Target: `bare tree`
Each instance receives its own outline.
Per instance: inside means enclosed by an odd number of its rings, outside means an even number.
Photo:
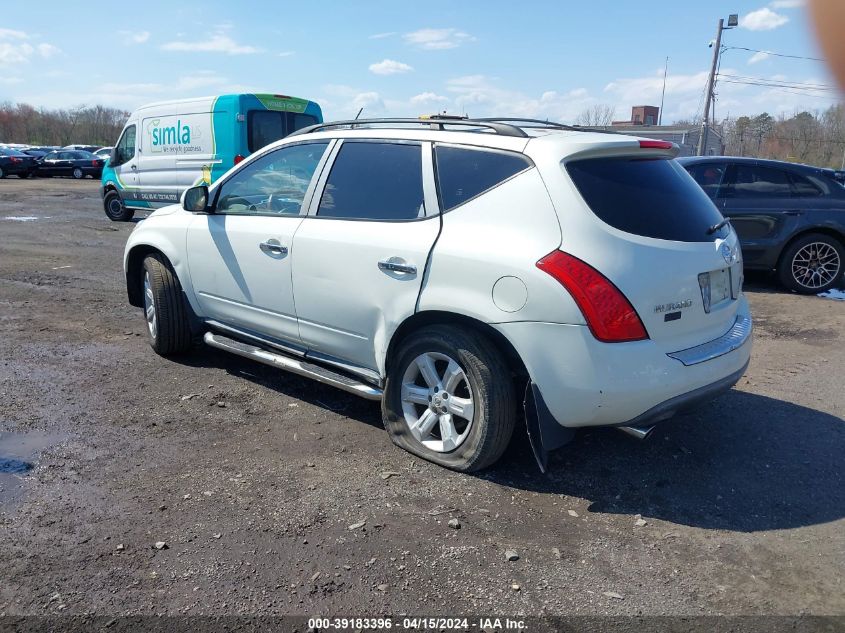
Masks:
[[[605,104],[597,104],[583,110],[575,119],[575,124],[583,126],[610,127],[615,115],[615,107]]]
[[[58,110],[36,109],[27,104],[14,104],[8,102],[0,104],[0,142],[13,143],[25,143],[43,145],[66,145],[70,143],[79,143],[95,145],[110,145],[115,142],[129,114],[122,110],[100,106],[81,106],[68,110]]]

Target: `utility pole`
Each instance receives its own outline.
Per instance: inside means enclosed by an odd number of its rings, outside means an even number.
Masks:
[[[665,93],[667,76],[668,69],[668,65],[669,57],[667,56],[665,61],[663,83],[660,107],[658,121],[658,126],[662,125],[662,118],[663,114]]]
[[[703,156],[706,151],[709,128],[710,111],[713,99],[716,77],[721,49],[721,41],[723,31],[736,27],[738,24],[738,15],[730,14],[728,21],[728,26],[725,28],[723,19],[719,19],[714,47],[712,64],[707,86],[705,102],[704,113],[697,151],[697,155]]]

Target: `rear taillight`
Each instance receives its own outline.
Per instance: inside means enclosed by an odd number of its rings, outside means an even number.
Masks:
[[[640,140],[639,145],[641,149],[660,149],[669,150],[675,147],[673,143],[669,141],[665,141],[655,140],[645,139],[647,140]]]
[[[234,157],[234,164],[236,165],[243,161],[246,158],[242,155],[239,154]]]
[[[22,159],[15,157],[10,157],[11,164],[12,163],[18,163],[22,162]]]
[[[92,166],[97,167],[99,166],[99,161],[97,160],[92,160]]]
[[[554,251],[537,262],[537,267],[552,276],[568,290],[583,314],[588,325],[595,338],[603,342],[622,342],[648,339],[648,335],[637,313],[627,299],[613,283],[596,270],[581,260],[561,251]]]

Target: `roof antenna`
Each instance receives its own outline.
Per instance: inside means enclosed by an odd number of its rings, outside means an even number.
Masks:
[[[364,108],[362,107],[361,107],[355,117],[354,120],[358,120]]]

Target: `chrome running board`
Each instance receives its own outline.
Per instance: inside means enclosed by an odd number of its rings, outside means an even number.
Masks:
[[[312,379],[370,400],[380,400],[384,394],[381,389],[336,372],[328,368],[261,347],[243,342],[217,333],[207,332],[204,336],[204,341],[207,345],[250,359]]]

